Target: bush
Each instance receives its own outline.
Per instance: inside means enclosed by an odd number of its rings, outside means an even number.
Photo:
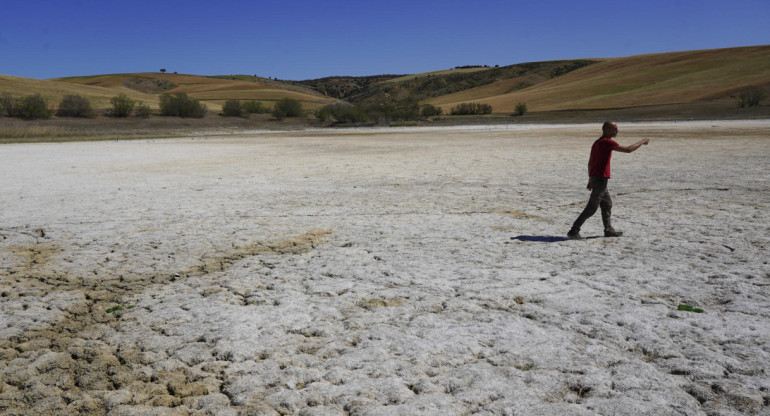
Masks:
[[[136,105],[136,101],[130,98],[124,94],[119,95],[111,98],[112,108],[108,110],[107,115],[113,117],[128,117],[131,113]]]
[[[264,106],[262,102],[252,100],[245,102],[241,104],[241,108],[246,112],[252,114],[260,114],[271,113],[270,109]]]
[[[370,105],[365,109],[369,119],[374,121],[379,124],[387,124],[392,122],[409,121],[413,121],[420,117],[420,108],[416,101],[411,99],[408,99],[404,101],[396,103],[386,103]]]
[[[361,108],[343,104],[330,104],[319,109],[316,113],[316,117],[321,121],[334,120],[341,123],[362,123],[368,121],[368,114]]]
[[[526,103],[518,103],[515,107],[515,111],[516,115],[521,116],[522,116],[528,111]]]
[[[13,112],[15,116],[27,120],[45,118],[50,118],[52,114],[52,110],[49,110],[46,102],[40,94],[32,94],[34,95],[29,95],[20,99],[15,100]]]
[[[16,117],[16,102],[10,94],[4,91],[0,97],[0,110],[8,116],[11,117]]]
[[[10,117],[16,117],[28,120],[42,118],[51,118],[52,112],[48,107],[47,103],[39,93],[19,98],[14,98],[8,93],[3,93],[0,97],[0,110]]]
[[[440,107],[434,106],[430,104],[425,104],[424,106],[423,104],[421,111],[421,115],[422,117],[426,117],[439,116],[443,114],[443,109]]]
[[[161,114],[167,116],[174,116],[200,118],[204,117],[207,111],[206,106],[195,99],[188,97],[186,93],[177,93],[172,95],[167,93],[165,93],[160,96],[160,104]]]
[[[149,105],[140,102],[135,106],[134,111],[135,115],[142,118],[148,118],[150,114],[150,109]]]
[[[234,99],[232,100],[227,100],[222,108],[222,115],[229,117],[240,117],[244,116],[245,112],[242,108],[240,101]]]
[[[299,117],[303,115],[303,111],[302,106],[300,102],[296,100],[288,98],[284,98],[276,103],[273,110],[273,116],[279,119],[290,117]]]
[[[475,115],[492,114],[492,106],[487,104],[473,103],[462,103],[457,106],[451,109],[451,115]]]
[[[399,104],[394,115],[396,120],[401,121],[410,120],[417,120],[420,116],[420,107],[417,99],[413,97],[410,97],[405,100],[399,103]]]
[[[759,88],[753,88],[744,91],[739,94],[738,99],[738,104],[739,108],[754,107],[759,106],[761,101],[766,98],[766,92]]]
[[[92,117],[94,113],[88,99],[79,95],[65,95],[59,105],[55,116],[62,117]]]

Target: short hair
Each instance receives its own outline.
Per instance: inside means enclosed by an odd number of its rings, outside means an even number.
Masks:
[[[602,131],[605,132],[609,130],[615,123],[611,121],[605,121],[602,127]]]

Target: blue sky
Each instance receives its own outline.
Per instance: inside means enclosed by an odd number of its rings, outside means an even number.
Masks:
[[[249,74],[288,80],[298,80],[337,75],[362,75],[418,73],[467,65],[507,65],[525,62],[575,58],[616,57],[648,53],[770,44],[770,4],[768,0],[698,1],[546,1],[442,0],[337,1],[273,0],[269,1],[199,0],[174,1],[0,0],[0,74],[42,79],[55,77],[130,72],[152,72],[164,68],[171,72],[205,75]]]

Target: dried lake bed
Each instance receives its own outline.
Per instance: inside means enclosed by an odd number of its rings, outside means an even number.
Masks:
[[[626,236],[616,239],[602,238],[599,214],[588,220],[582,232],[587,241],[568,241],[563,237],[587,201],[586,165],[590,144],[600,135],[600,125],[500,126],[324,130],[269,132],[162,140],[0,145],[0,414],[221,415],[721,415],[770,414],[770,121],[714,121],[667,123],[620,123],[619,143],[628,145],[646,136],[652,142],[632,154],[613,155],[613,222]],[[701,308],[702,314],[678,309],[681,304]]]

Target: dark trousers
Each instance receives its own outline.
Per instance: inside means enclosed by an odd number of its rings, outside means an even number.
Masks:
[[[612,203],[610,195],[607,188],[609,178],[590,177],[590,182],[592,186],[592,191],[587,205],[574,223],[570,232],[579,232],[584,222],[594,214],[598,208],[601,208],[602,219],[605,230],[611,230],[611,213]]]

